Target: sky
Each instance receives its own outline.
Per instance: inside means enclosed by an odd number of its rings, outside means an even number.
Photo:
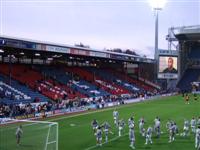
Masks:
[[[70,45],[73,45],[80,42],[93,48],[101,50],[106,49],[120,48],[125,49],[133,49],[138,53],[151,58],[154,56],[155,18],[154,13],[147,0],[0,0],[0,23],[1,35],[51,42]],[[163,10],[159,12],[159,48],[163,49],[167,49],[168,44],[165,38],[168,32],[169,27],[197,25],[200,25],[200,0],[168,0]]]

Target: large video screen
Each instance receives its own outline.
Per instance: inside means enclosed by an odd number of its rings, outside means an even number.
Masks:
[[[177,57],[173,56],[160,56],[159,59],[159,63],[158,78],[174,79],[178,77],[177,59]]]

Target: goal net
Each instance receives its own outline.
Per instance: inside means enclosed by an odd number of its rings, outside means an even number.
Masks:
[[[8,124],[0,124],[0,150],[58,150],[58,123],[52,122],[40,121],[20,120],[12,120],[12,122]],[[16,132],[20,125],[21,126],[22,132],[23,132],[20,138],[20,142],[21,143],[17,144],[17,139]]]

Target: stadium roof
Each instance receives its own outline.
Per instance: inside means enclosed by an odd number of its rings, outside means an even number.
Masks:
[[[92,57],[98,57],[108,59],[112,59],[124,61],[141,62],[153,63],[155,61],[152,59],[140,56],[127,54],[121,53],[113,52],[102,50],[100,50],[89,48],[74,46],[49,42],[39,41],[20,38],[5,36],[1,36],[0,39],[0,47],[3,49],[13,49],[17,51],[18,50],[22,50],[22,49],[31,51],[32,52],[53,52],[57,53],[81,56]]]
[[[171,28],[174,32],[175,37],[179,40],[193,40],[191,41],[196,40],[200,40],[200,25],[195,25],[197,26],[185,26],[181,27]]]

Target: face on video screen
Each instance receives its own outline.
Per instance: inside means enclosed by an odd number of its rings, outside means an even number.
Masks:
[[[178,73],[177,68],[177,57],[167,56],[161,56],[159,59],[159,73]]]

